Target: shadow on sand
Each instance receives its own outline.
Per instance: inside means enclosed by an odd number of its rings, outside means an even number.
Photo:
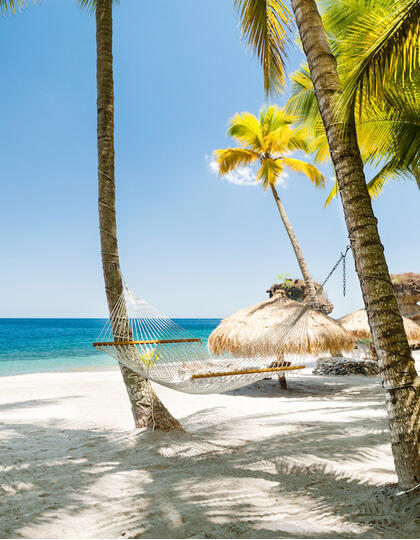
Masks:
[[[2,422],[2,445],[0,449],[0,537],[26,537],[25,526],[31,531],[50,524],[50,537],[71,536],[166,538],[202,537],[209,538],[313,538],[343,537],[348,538],[417,538],[420,530],[419,496],[396,497],[397,487],[361,484],[354,475],[336,472],[327,462],[352,462],[356,471],[380,455],[378,448],[389,443],[386,421],[381,414],[363,417],[362,410],[368,397],[370,409],[384,410],[382,394],[371,386],[358,391],[363,395],[363,403],[352,402],[353,420],[344,424],[329,420],[326,413],[324,422],[290,420],[286,414],[252,415],[234,421],[240,424],[266,426],[277,424],[282,432],[270,437],[248,435],[249,439],[228,436],[233,426],[226,418],[220,419],[219,408],[208,409],[182,419],[189,432],[168,434],[150,431],[122,433],[63,429],[58,421],[40,425]],[[348,410],[349,403],[331,402],[331,410]],[[298,388],[288,394],[287,399],[304,399]],[[240,425],[235,425],[235,433],[244,433]]]

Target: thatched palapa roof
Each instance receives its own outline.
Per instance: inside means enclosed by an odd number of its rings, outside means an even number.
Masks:
[[[360,309],[337,320],[339,323],[350,332],[351,332],[359,339],[371,339],[371,334],[367,314],[365,309]],[[420,326],[411,320],[405,317],[403,317],[404,326],[410,346],[415,347],[420,346]]]
[[[211,352],[218,355],[224,352],[231,352],[238,355],[251,356],[255,354],[315,354],[329,352],[333,354],[343,351],[349,351],[354,348],[355,340],[354,336],[341,327],[336,321],[318,311],[309,309],[296,321],[298,315],[302,313],[303,305],[287,298],[283,291],[278,291],[272,298],[253,306],[245,308],[222,320],[220,324],[209,336],[208,345]]]

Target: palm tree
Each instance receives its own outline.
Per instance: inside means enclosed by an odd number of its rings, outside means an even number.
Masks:
[[[413,358],[411,354],[385,258],[363,171],[363,164],[358,146],[354,116],[354,110],[347,111],[346,118],[336,116],[343,94],[343,88],[338,74],[336,61],[322,23],[315,0],[292,0],[292,5],[304,51],[306,55],[318,105],[326,132],[344,211],[345,219],[375,347],[381,367],[382,380],[386,395],[386,401],[389,418],[393,455],[400,486],[404,489],[410,489],[420,484],[420,388]]]
[[[110,315],[123,292],[123,287],[120,268],[117,238],[115,194],[114,147],[114,106],[112,38],[112,0],[80,0],[80,5],[96,10],[97,70],[97,136],[98,158],[98,204],[102,262],[106,294]],[[174,419],[161,402],[148,382],[142,377],[131,370],[120,364],[121,372],[128,394],[136,427],[148,427],[152,425],[161,430],[182,429],[178,421]]]
[[[380,194],[386,182],[402,178],[416,181],[420,190],[420,177],[417,165],[420,159],[420,132],[419,128],[420,106],[420,73],[413,73],[413,60],[417,57],[415,40],[403,39],[403,45],[413,51],[409,62],[394,71],[394,77],[389,73],[385,80],[377,76],[358,89],[352,102],[355,112],[358,141],[364,163],[368,163],[380,169],[368,183],[368,189],[372,199]],[[337,68],[344,87],[357,88],[357,82],[360,77],[360,65],[363,58],[365,71],[370,69],[370,79],[376,68],[374,58],[370,53],[380,44],[384,45],[384,34],[388,39],[396,34],[395,26],[410,18],[412,10],[406,6],[403,20],[395,8],[395,3],[388,0],[374,0],[354,3],[348,0],[338,0],[328,6],[324,19],[324,25],[330,38],[338,64]],[[300,122],[316,135],[318,146],[317,157],[323,160],[328,157],[328,145],[307,65],[303,65],[292,77],[292,96],[289,100],[287,110],[299,118]],[[326,204],[338,193],[337,183],[328,197]],[[396,62],[401,62],[400,55],[396,55]]]
[[[420,389],[419,380],[411,354],[388,269],[363,171],[363,164],[358,146],[353,108],[344,115],[337,116],[344,90],[337,69],[337,63],[324,28],[315,0],[290,0],[314,87],[315,94],[323,122],[338,183],[351,245],[374,343],[381,367],[382,381],[385,391],[394,460],[399,482],[402,489],[416,488],[420,482]],[[252,4],[255,10],[240,11],[243,33],[252,47],[259,41],[266,41],[268,27],[267,6],[281,11],[283,7],[281,0],[238,0],[239,5]],[[398,31],[393,47],[382,47],[383,54],[377,56],[373,63],[380,69],[398,41]],[[397,49],[406,63],[409,51]],[[419,8],[419,0],[398,0],[398,4],[410,1]],[[412,36],[414,23],[409,28]]]
[[[289,157],[290,152],[300,150],[306,153],[310,151],[309,140],[298,131],[291,128],[294,118],[275,105],[261,109],[258,120],[253,114],[247,113],[236,114],[230,121],[228,134],[240,143],[240,147],[215,150],[220,175],[225,175],[238,167],[258,163],[257,180],[261,182],[265,190],[270,188],[285,228],[293,248],[306,285],[307,291],[312,298],[315,294],[315,287],[309,272],[297,238],[275,186],[285,169],[305,174],[316,187],[324,187],[325,179],[315,166],[302,160]]]

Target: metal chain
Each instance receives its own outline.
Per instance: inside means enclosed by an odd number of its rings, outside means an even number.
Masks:
[[[351,248],[351,246],[347,245],[344,253],[341,253],[339,258],[333,267],[320,286],[320,290],[315,292],[305,305],[307,310],[308,306],[314,305],[316,297],[319,293],[323,290],[324,286],[336,269],[343,260],[343,295],[346,296],[346,270],[345,259],[348,252]]]
[[[347,296],[346,295],[346,258],[344,255],[342,259],[343,269],[343,297]]]
[[[346,267],[345,262],[346,256],[351,247],[350,245],[347,245],[344,253],[342,253],[336,263],[331,270],[321,285],[322,289],[326,283],[334,272],[341,262],[343,262],[343,294],[345,297],[346,291]]]

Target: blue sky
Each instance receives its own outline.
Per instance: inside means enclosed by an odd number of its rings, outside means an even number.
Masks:
[[[226,316],[241,307],[261,301],[279,273],[300,274],[270,193],[264,193],[260,186],[242,186],[217,178],[207,160],[213,149],[230,145],[225,135],[227,121],[236,111],[256,112],[264,102],[261,69],[241,44],[231,0],[155,0],[151,2],[123,0],[114,11],[114,46],[118,228],[122,269],[132,289],[171,316]],[[95,18],[79,9],[76,0],[45,0],[15,16],[0,17],[0,64],[1,68],[0,107],[2,210],[0,217],[2,248],[0,317],[93,317],[106,315],[100,259],[96,202],[96,111]],[[338,200],[326,210],[322,208],[327,191],[316,191],[304,177],[291,173],[279,190],[314,278],[321,281],[346,245],[346,232]],[[390,272],[420,271],[418,197],[416,185],[403,182],[390,185],[374,204]],[[358,280],[350,257],[347,298],[342,297],[340,275],[334,275],[326,289],[338,316],[362,306]],[[289,55],[288,71],[296,69],[302,57],[296,47]],[[284,104],[288,91],[275,102]],[[322,169],[330,177],[329,166]]]

